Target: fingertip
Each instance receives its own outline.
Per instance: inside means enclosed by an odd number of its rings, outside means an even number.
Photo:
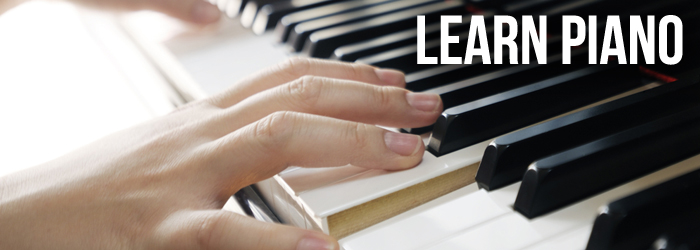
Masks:
[[[406,84],[405,81],[405,74],[402,72],[397,70],[376,68],[375,73],[380,80],[384,83],[388,85],[404,88]]]
[[[196,1],[192,9],[192,21],[196,23],[203,24],[207,24],[215,22],[219,20],[221,16],[220,10],[215,6],[208,2],[202,1]]]
[[[339,250],[339,245],[337,241],[331,237],[326,235],[308,235],[299,240],[297,245],[296,250]]]
[[[422,161],[424,155],[426,151],[425,145],[420,135],[411,135],[418,138],[418,142],[414,151],[411,155],[407,156],[401,158],[396,166],[389,170],[404,170],[413,168],[418,166]]]
[[[418,93],[408,92],[406,95],[406,99],[410,106],[418,110],[425,112],[429,112],[434,113],[442,111],[442,101],[440,95],[436,94],[428,93]]]
[[[420,147],[423,144],[420,136],[409,134],[390,132],[387,131],[384,136],[384,140],[387,148],[393,152],[402,156],[412,156],[419,152]]]
[[[437,94],[407,92],[405,96],[406,101],[412,110],[410,117],[411,126],[416,127],[422,127],[429,126],[435,123],[442,113],[443,113],[444,107],[441,97]]]

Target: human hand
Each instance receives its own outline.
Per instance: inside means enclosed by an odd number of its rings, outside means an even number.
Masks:
[[[63,157],[28,170],[0,178],[0,249],[203,249],[310,250],[339,248],[335,239],[322,233],[288,226],[265,223],[221,209],[227,198],[241,188],[270,177],[289,166],[318,167],[352,165],[376,169],[399,170],[413,167],[419,163],[424,152],[424,145],[418,136],[393,133],[369,124],[402,127],[419,127],[433,124],[443,109],[438,95],[411,93],[404,89],[404,75],[396,71],[380,70],[364,65],[305,59],[294,59],[243,80],[222,94],[187,105],[168,115],[106,137]]]
[[[215,22],[220,19],[221,13],[219,9],[205,0],[70,0],[73,2],[88,6],[106,9],[127,10],[139,10],[146,9],[158,11],[185,21],[198,24],[207,24]]]

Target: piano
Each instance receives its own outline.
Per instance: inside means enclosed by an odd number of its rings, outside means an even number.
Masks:
[[[264,221],[279,222],[328,232],[328,218],[338,212],[376,200],[451,173],[456,184],[438,195],[415,197],[419,201],[353,230],[335,234],[344,250],[415,249],[447,250],[454,249],[700,249],[700,76],[700,3],[696,0],[300,0],[210,0],[239,25],[268,42],[244,48],[262,53],[281,50],[285,54],[363,63],[402,70],[406,73],[407,89],[441,94],[445,111],[432,127],[399,129],[404,132],[424,135],[427,151],[422,163],[415,169],[393,173],[383,173],[350,166],[330,169],[289,168],[271,180],[243,189],[234,196],[248,214]],[[574,49],[570,66],[561,64],[561,15],[598,16],[598,44],[602,41],[605,15],[655,15],[677,15],[683,20],[684,59],[676,65],[646,64],[640,53],[640,65],[620,64],[612,57],[609,64],[588,65],[588,44]],[[460,36],[460,44],[451,44],[451,56],[463,56],[471,15],[482,15],[488,19],[496,15],[548,15],[548,64],[484,64],[479,59],[468,65],[417,65],[417,15],[425,15],[426,56],[440,56],[440,15],[463,15],[462,23],[449,25],[450,34]],[[202,91],[180,84],[178,88],[185,99],[203,97]],[[219,56],[204,72],[227,62],[225,57]],[[282,190],[270,187],[275,180],[287,184]],[[307,217],[304,212],[318,215],[324,219]],[[188,69],[187,57],[178,57]],[[278,192],[289,192],[293,197],[281,196]],[[493,27],[488,27],[489,36],[493,35]]]

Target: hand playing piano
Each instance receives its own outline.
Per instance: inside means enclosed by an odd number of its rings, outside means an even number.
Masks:
[[[336,240],[320,232],[266,223],[230,212],[220,210],[230,195],[243,187],[270,177],[290,166],[316,167],[353,165],[377,169],[398,170],[415,167],[421,160],[425,147],[418,136],[395,133],[379,128],[373,124],[396,127],[421,127],[433,123],[442,111],[442,103],[437,95],[412,93],[401,88],[405,85],[403,74],[396,71],[376,69],[371,66],[305,59],[293,59],[245,79],[225,92],[211,98],[190,104],[168,115],[106,137],[63,157],[28,170],[0,178],[0,249],[221,249],[294,250],[339,249]]]
[[[196,24],[208,24],[213,23],[219,20],[221,16],[220,10],[215,6],[204,0],[70,0],[73,2],[87,6],[104,9],[117,10],[141,10],[145,9],[158,11],[179,19]],[[13,7],[27,1],[25,0],[0,0],[0,14]]]
[[[215,22],[219,20],[221,15],[219,9],[205,0],[70,0],[87,6],[109,9],[124,10],[137,10],[146,9],[158,11],[186,21],[198,24],[207,24]]]

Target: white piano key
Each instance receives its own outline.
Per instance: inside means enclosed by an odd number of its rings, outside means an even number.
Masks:
[[[272,208],[277,208],[277,204],[275,198],[275,191],[274,182],[276,182],[273,178],[269,178],[267,179],[259,182],[255,184],[255,186],[259,192],[259,194],[264,200],[267,204],[269,206]],[[280,212],[274,211],[278,213]]]
[[[356,237],[345,242],[343,246],[345,250],[357,250],[414,249],[418,246],[423,246],[465,229],[506,213],[509,208],[500,206],[492,201],[484,190],[476,192],[463,196],[415,215],[389,225],[371,229],[360,237]]]
[[[551,239],[544,240],[522,250],[564,250],[562,249],[571,250],[585,250],[592,228],[592,223],[591,225],[587,225],[559,235]]]
[[[500,206],[509,208],[511,212],[515,199],[520,188],[520,182],[518,182],[502,188],[488,192],[489,196],[493,202],[497,203]]]
[[[278,175],[283,179],[285,184],[289,187],[289,191],[296,196],[305,191],[310,190],[354,176],[361,173],[369,171],[368,169],[349,165],[350,166],[302,169],[298,168],[293,171],[283,172]]]
[[[210,4],[211,3],[215,5],[221,10],[225,10],[226,6],[232,1],[226,0],[210,0]]]
[[[305,216],[306,212],[303,210],[302,206],[298,203],[291,197],[287,195],[283,195],[286,204],[287,210],[287,220],[289,224],[295,225],[302,228],[311,228],[313,225],[307,225],[307,216]]]
[[[421,163],[415,168],[402,171],[392,171],[372,170],[320,187],[300,193],[299,197],[316,216],[325,217],[406,188],[453,171],[479,162],[488,142],[484,142],[452,153],[438,158],[431,154],[426,152]],[[294,172],[308,170],[301,169]]]
[[[286,173],[295,171],[301,168],[302,167],[291,166],[293,167],[288,167],[288,168],[284,170],[279,173],[281,175]]]
[[[512,210],[508,214],[468,230],[441,243],[430,249],[519,249],[527,247],[542,240],[554,238],[580,227],[591,227],[598,213],[598,209],[610,202],[640,191],[694,170],[700,168],[700,155],[694,157],[678,163],[656,172],[602,193],[598,195],[552,213],[530,220]],[[510,192],[496,192],[499,190],[488,193],[492,201],[502,203],[508,196]]]
[[[239,3],[235,3],[234,1],[228,0],[227,0],[225,4],[222,5],[226,5],[225,6],[223,10],[226,15],[230,18],[234,18],[238,16],[240,12],[241,7]],[[218,3],[217,6],[219,6]]]
[[[544,237],[531,227],[528,220],[519,214],[513,213],[509,213],[487,223],[471,229],[457,236],[439,243],[431,247],[423,248],[431,250],[468,250],[472,249],[485,250],[505,250],[518,249],[543,239]]]
[[[617,199],[622,198],[686,173],[696,169],[700,166],[700,155],[699,155],[686,160],[663,169],[638,179],[579,202],[573,205],[546,215],[536,218],[531,221],[531,225],[539,232],[544,235],[553,236],[574,228],[587,225],[592,225],[598,213],[599,208]]]

